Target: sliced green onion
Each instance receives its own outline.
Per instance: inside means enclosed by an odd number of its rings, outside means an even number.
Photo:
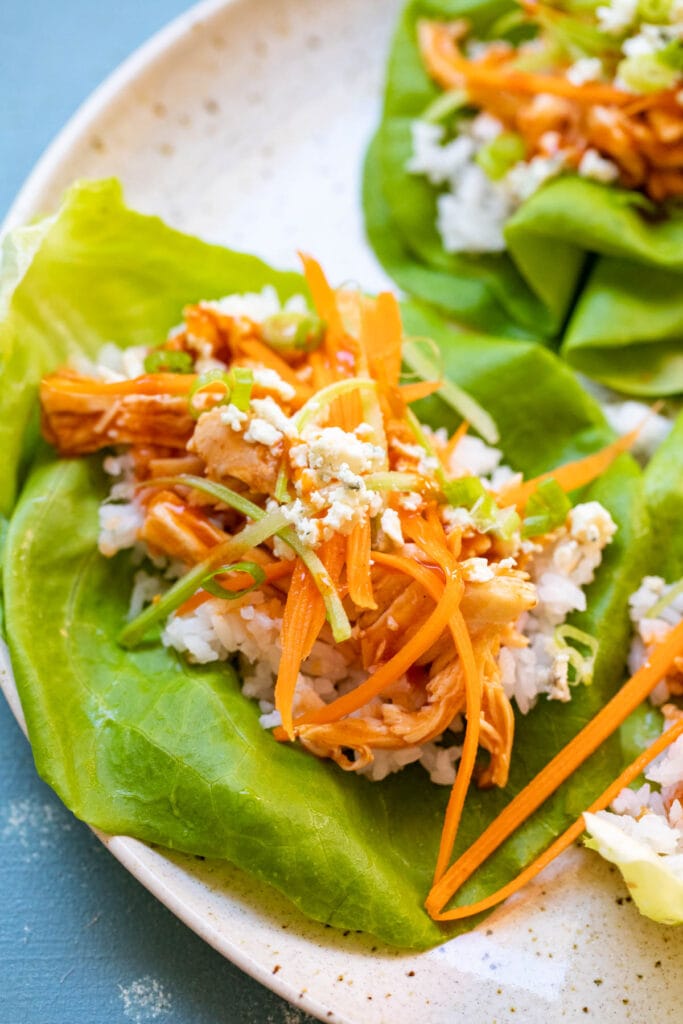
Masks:
[[[300,432],[338,397],[357,391],[369,390],[376,391],[376,382],[370,378],[350,377],[333,383],[323,388],[306,402],[299,411],[294,420],[295,427]]]
[[[221,383],[225,389],[224,397],[215,404],[220,405],[229,403],[231,394],[231,378],[229,374],[218,369],[214,369],[200,375],[189,392],[188,399],[188,405],[190,413],[194,419],[198,419],[205,410],[196,406],[194,402],[195,396],[209,386],[216,383]]]
[[[470,510],[477,501],[485,497],[486,491],[480,479],[474,476],[468,476],[449,481],[442,485],[442,491],[448,503],[454,507],[463,507]]]
[[[671,0],[639,0],[637,7],[637,12],[640,19],[649,24],[666,24],[670,22],[671,9],[672,5]]]
[[[440,460],[437,455],[435,450],[424,430],[422,425],[412,410],[408,407],[406,410],[406,418],[418,443],[424,450],[428,457],[435,461],[435,465],[434,474],[442,490],[448,483],[447,479]]]
[[[499,439],[499,432],[493,419],[479,404],[475,399],[448,379],[444,379],[438,396],[464,419],[468,421],[476,432],[489,444],[495,444]],[[444,375],[436,360],[430,357],[420,345],[420,339],[404,340],[403,351],[403,359],[407,366],[423,380],[442,379]]]
[[[649,609],[645,617],[648,618],[657,618],[673,601],[677,596],[683,592],[683,579],[682,579],[671,585],[669,590]]]
[[[494,533],[504,541],[508,541],[512,540],[515,534],[520,531],[521,525],[521,518],[513,506],[498,511]]]
[[[268,514],[262,513],[259,521],[250,524],[232,538],[214,549],[207,558],[195,566],[175,583],[158,601],[148,607],[139,615],[125,626],[119,635],[118,641],[123,647],[130,648],[140,645],[151,628],[167,617],[202,587],[205,579],[218,562],[225,562],[238,558],[247,551],[257,546],[284,527],[287,521],[281,510]],[[181,483],[182,477],[163,480],[164,486],[175,480]]]
[[[282,504],[286,504],[290,502],[288,490],[288,483],[289,483],[285,459],[284,456],[281,461],[279,469],[273,496],[278,503]]]
[[[488,38],[497,40],[502,38],[512,30],[520,27],[529,23],[529,16],[525,11],[520,8],[515,8],[496,19],[487,31]]]
[[[324,601],[327,616],[336,642],[342,642],[351,636],[351,627],[340,597],[324,565],[317,555],[301,541],[296,532],[288,523],[281,508],[272,513],[267,513],[246,498],[221,484],[189,474],[183,474],[175,477],[157,478],[153,481],[156,486],[185,486],[199,491],[229,506],[254,521],[224,546],[218,546],[207,561],[195,567],[165,594],[159,604],[171,595],[176,587],[203,568],[196,578],[201,580],[201,576],[214,566],[217,559],[237,558],[250,548],[257,546],[274,533],[292,548],[309,571]],[[246,548],[226,553],[227,546],[246,536],[246,530],[254,530],[257,537],[256,527],[264,528],[264,522],[267,528],[264,536],[256,541],[252,540]],[[133,646],[141,641],[149,626],[145,625],[142,633],[134,630],[134,640],[130,641],[129,632],[138,619],[133,621],[121,633],[119,641],[124,646]],[[153,618],[154,622],[167,615],[196,591],[201,584],[195,581],[190,590],[172,607]],[[277,515],[281,524],[274,530],[271,525]]]
[[[254,376],[253,372],[250,368],[242,367],[233,367],[230,372],[229,377],[231,386],[230,395],[230,401],[240,412],[247,412],[249,408],[254,381]]]
[[[667,66],[672,68],[679,72],[683,72],[683,40],[679,39],[674,39],[655,54],[659,61]]]
[[[434,124],[438,124],[447,120],[454,113],[469,105],[469,98],[467,92],[463,90],[449,90],[442,93],[431,103],[427,107],[421,116],[421,120]]]
[[[174,373],[191,373],[193,369],[193,361],[189,354],[183,351],[178,351],[161,348],[156,348],[145,357],[143,365],[147,373],[169,372]]]
[[[564,524],[571,505],[568,497],[556,481],[551,477],[541,482],[526,503],[524,519],[522,527],[522,537],[526,538],[538,536],[545,534]]]
[[[524,141],[520,135],[514,132],[504,132],[481,147],[476,154],[475,160],[491,180],[496,181],[501,180],[513,166],[524,159],[526,154],[526,149]]]
[[[644,54],[625,58],[619,62],[617,69],[618,76],[629,89],[635,92],[645,94],[671,88],[679,81],[679,70],[669,65],[660,59],[660,54]]]
[[[365,484],[368,489],[373,491],[402,492],[421,492],[425,490],[425,485],[429,483],[421,475],[406,472],[390,471],[369,474],[363,478]]]
[[[273,349],[283,354],[298,354],[312,352],[320,346],[324,338],[326,327],[324,321],[312,313],[290,312],[280,312],[266,318],[261,325],[261,332],[263,340]]]
[[[266,574],[263,568],[253,561],[239,561],[213,569],[206,575],[200,584],[201,588],[216,597],[228,600],[233,600],[243,597],[264,583],[266,579]],[[229,591],[215,580],[216,576],[235,572],[245,573],[251,576],[253,580],[252,584],[238,591]]]
[[[599,649],[599,643],[596,638],[572,625],[567,623],[555,627],[554,638],[556,646],[567,653],[569,663],[574,670],[575,675],[574,679],[570,681],[571,685],[583,684],[588,685],[592,684],[595,660]],[[570,640],[588,649],[589,653],[585,655],[569,644]]]

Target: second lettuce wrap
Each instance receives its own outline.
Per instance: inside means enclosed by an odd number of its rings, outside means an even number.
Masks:
[[[516,7],[500,0],[411,0],[403,11],[390,53],[383,118],[366,163],[364,202],[368,235],[383,266],[408,293],[427,301],[461,323],[493,333],[537,339],[558,347],[573,367],[617,389],[642,396],[675,394],[683,390],[683,315],[678,297],[683,280],[683,214],[673,205],[657,208],[638,192],[570,175],[553,179],[540,188],[508,220],[505,231],[507,253],[497,254],[446,253],[436,228],[437,189],[405,168],[411,152],[411,125],[442,92],[426,73],[417,45],[416,30],[420,18],[448,20],[464,17],[472,23],[474,34],[485,36],[502,16]]]

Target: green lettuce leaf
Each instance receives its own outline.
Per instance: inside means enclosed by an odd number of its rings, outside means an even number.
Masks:
[[[106,488],[96,460],[60,461],[42,455],[31,473],[9,525],[4,564],[6,626],[17,680],[38,770],[78,816],[102,829],[202,855],[228,859],[282,890],[308,915],[339,927],[366,930],[395,945],[425,949],[473,922],[443,930],[422,911],[436,854],[447,794],[415,766],[376,785],[277,742],[258,725],[258,705],[242,697],[236,675],[228,666],[191,666],[155,642],[126,653],[115,642],[127,608],[134,569],[126,555],[104,560],[96,550],[97,506]],[[41,336],[43,362],[51,367],[77,342],[90,353],[111,339],[123,344],[159,341],[187,301],[274,284],[284,296],[304,287],[299,275],[279,275],[255,259],[203,244],[125,208],[113,182],[75,187],[49,228],[18,288],[27,336]],[[570,706],[543,701],[527,716],[517,716],[517,742],[509,786],[505,790],[470,793],[459,844],[464,847],[613,694],[622,677],[628,633],[627,599],[649,564],[648,526],[640,469],[624,455],[588,492],[609,507],[620,528],[576,624],[599,638],[600,646],[593,685],[576,689]],[[434,335],[441,345],[447,371],[489,409],[500,426],[506,458],[531,474],[604,444],[611,436],[598,407],[550,352],[533,344],[456,334],[425,308],[409,304],[403,309],[408,332]],[[624,765],[620,741],[616,735],[471,879],[462,898],[478,899],[516,874],[585,808]],[[452,412],[433,397],[420,410],[434,425],[451,423]]]
[[[157,219],[141,217],[124,207],[119,183],[108,179],[70,190],[58,215],[7,235],[0,257],[0,376],[3,382],[0,446],[4,456],[0,465],[0,513],[11,511],[22,464],[32,450],[37,435],[36,390],[42,375],[76,354],[93,355],[108,341],[122,346],[158,342],[177,321],[184,305],[200,298],[217,298],[231,291],[257,290],[271,282],[283,298],[302,288],[298,275],[276,272],[256,258],[235,253],[172,230]],[[138,257],[132,265],[129,257],[138,249]]]
[[[683,315],[677,297],[683,284],[683,212],[676,206],[659,213],[641,194],[568,175],[549,181],[519,208],[506,225],[506,254],[446,254],[435,226],[437,189],[404,169],[411,150],[410,127],[440,92],[423,69],[414,34],[419,17],[470,18],[477,33],[486,34],[501,13],[515,8],[504,0],[411,0],[402,13],[389,56],[383,118],[365,161],[364,206],[368,237],[385,269],[410,295],[430,303],[459,322],[492,333],[561,343],[563,356],[578,370],[619,390],[637,395],[675,394],[683,391]]]

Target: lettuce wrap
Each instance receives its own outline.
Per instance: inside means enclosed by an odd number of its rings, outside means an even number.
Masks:
[[[616,389],[643,396],[676,394],[683,389],[683,317],[677,297],[683,280],[683,216],[675,203],[656,205],[637,191],[567,174],[546,182],[511,215],[504,230],[506,252],[494,253],[446,252],[436,227],[437,187],[405,168],[412,149],[411,126],[442,93],[426,72],[416,43],[418,19],[468,19],[476,37],[486,38],[517,7],[503,0],[410,0],[400,18],[389,58],[382,121],[366,157],[364,203],[368,238],[385,269],[406,292],[431,304],[461,324],[505,336],[533,338],[557,347],[573,367]]]
[[[97,551],[97,507],[107,488],[98,459],[60,460],[36,442],[35,407],[39,377],[71,355],[96,352],[107,341],[122,346],[157,343],[177,321],[184,303],[273,284],[282,298],[306,289],[300,275],[273,271],[257,259],[204,243],[126,208],[116,181],[77,184],[55,216],[7,240],[2,270],[3,320],[0,331],[5,459],[0,470],[1,495],[11,517],[4,552],[5,629],[38,772],[77,816],[95,827],[203,856],[226,859],[282,890],[305,914],[336,927],[365,930],[398,947],[428,948],[477,920],[443,928],[429,919],[422,905],[430,884],[448,794],[414,766],[377,784],[352,776],[293,747],[276,743],[259,725],[257,705],[243,697],[230,666],[191,666],[156,641],[125,652],[115,640],[127,612],[133,569],[128,553],[106,560]],[[606,505],[620,528],[588,593],[588,610],[573,621],[600,641],[593,682],[575,689],[570,705],[542,701],[526,716],[519,715],[510,782],[504,790],[470,791],[456,850],[456,856],[613,694],[622,681],[629,631],[627,600],[650,563],[651,547],[642,471],[624,454],[585,494]],[[435,338],[442,350],[447,375],[469,390],[496,419],[507,461],[530,475],[601,447],[613,437],[597,404],[581,389],[568,368],[546,349],[528,342],[460,336],[419,304],[404,304],[406,332]],[[616,734],[467,882],[461,897],[473,902],[515,876],[605,788],[627,760]],[[454,425],[454,415],[436,396],[422,402],[418,415],[428,423]],[[643,734],[659,729],[655,716]]]

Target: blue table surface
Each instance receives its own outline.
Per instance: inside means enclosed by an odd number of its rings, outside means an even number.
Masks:
[[[0,696],[0,1024],[193,1024],[307,1024],[311,1019],[256,983],[203,943],[132,878],[36,776],[29,746]],[[180,0],[107,0],[95,4],[81,0],[0,0],[0,220],[43,149],[87,95],[127,54],[188,5]]]

